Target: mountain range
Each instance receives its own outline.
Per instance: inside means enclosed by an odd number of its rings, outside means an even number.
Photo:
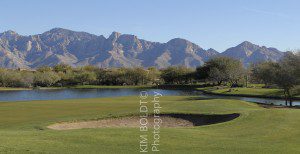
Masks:
[[[98,36],[84,32],[78,32],[60,28],[54,28],[49,31],[36,35],[24,36],[10,30],[0,34],[0,67],[11,68],[18,68],[33,69],[42,66],[51,66],[62,63],[77,67],[75,66],[93,65],[101,67],[149,67],[154,66],[158,68],[164,68],[170,66],[180,65],[193,68],[203,64],[206,61],[215,56],[226,56],[240,59],[246,66],[252,63],[256,63],[262,61],[277,61],[285,54],[275,48],[268,48],[264,46],[259,46],[246,41],[221,53],[211,48],[206,50],[196,44],[184,39],[179,38],[175,38],[165,43],[153,42],[140,39],[136,35],[122,34],[114,31],[107,39],[102,35]]]

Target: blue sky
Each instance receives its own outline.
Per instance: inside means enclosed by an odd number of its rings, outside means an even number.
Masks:
[[[8,30],[12,30],[24,35],[36,34],[41,33],[55,27],[60,27],[78,31],[84,31],[95,34],[107,36],[113,31],[137,35],[140,38],[152,41],[166,42],[171,39],[179,37],[187,39],[197,44],[206,49],[211,47],[221,51],[238,44],[246,40],[256,44],[275,47],[281,50],[300,49],[300,0],[105,0],[18,0],[0,0],[0,32]]]

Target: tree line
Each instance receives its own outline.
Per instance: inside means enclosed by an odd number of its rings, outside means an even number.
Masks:
[[[150,68],[146,69],[140,68],[112,68],[108,69],[100,68],[93,66],[87,66],[76,68],[64,64],[60,64],[53,67],[44,66],[37,69],[33,71],[27,70],[22,70],[0,69],[0,87],[41,87],[62,86],[87,85],[137,85],[154,84],[159,81],[159,71],[155,68]]]
[[[298,95],[300,94],[300,52],[292,53],[293,52],[289,52],[278,62],[265,62],[254,65],[253,64],[252,74],[253,78],[257,80],[261,83],[264,83],[267,87],[270,86],[275,85],[282,89],[283,89],[284,95],[286,101],[286,105],[288,105],[288,101],[291,107],[292,105],[292,100],[293,96]]]
[[[0,87],[39,87],[62,86],[87,85],[147,85],[170,84],[190,84],[205,83],[208,85],[226,85],[233,87],[247,86],[247,82],[256,83],[263,83],[267,86],[276,86],[284,90],[284,92],[286,99],[290,99],[294,94],[298,93],[298,88],[300,76],[300,56],[299,52],[289,52],[278,62],[264,62],[253,65],[247,68],[245,68],[240,60],[227,57],[215,57],[209,60],[203,65],[195,69],[188,68],[180,66],[174,66],[163,69],[156,69],[154,66],[146,69],[142,68],[102,68],[91,66],[78,67],[74,68],[68,65],[60,64],[52,67],[46,66],[41,67],[33,71],[23,70],[0,69]]]

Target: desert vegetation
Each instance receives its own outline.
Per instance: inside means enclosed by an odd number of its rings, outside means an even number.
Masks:
[[[300,73],[300,56],[299,52],[287,52],[283,58],[277,62],[268,61],[254,64],[248,67],[244,67],[242,61],[227,57],[216,57],[209,60],[203,65],[195,69],[183,67],[184,66],[173,66],[163,69],[158,69],[154,67],[146,68],[100,68],[95,66],[73,67],[64,64],[60,64],[52,67],[46,66],[40,67],[35,70],[25,70],[0,69],[0,87],[19,87],[23,88],[46,87],[64,87],[87,86],[123,86],[127,85],[134,86],[175,85],[199,85],[208,87],[216,86],[228,88],[232,91],[232,88],[241,87],[252,88],[251,85],[256,84],[264,84],[259,88],[282,89],[283,96],[286,100],[286,104],[291,103],[294,96],[299,95]]]
[[[252,75],[254,80],[259,81],[263,83],[267,86],[270,86],[275,85],[279,88],[283,90],[285,101],[286,99],[286,105],[287,105],[289,101],[290,105],[292,105],[292,100],[293,96],[298,95],[299,95],[300,91],[300,56],[299,52],[295,53],[288,53],[278,62],[264,62],[253,66],[252,71]]]

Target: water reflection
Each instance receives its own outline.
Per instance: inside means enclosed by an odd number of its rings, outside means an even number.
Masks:
[[[20,101],[43,100],[55,100],[68,99],[91,98],[107,97],[130,96],[138,96],[140,91],[144,89],[53,89],[51,90],[35,90],[13,91],[0,91],[0,101]],[[268,104],[281,105],[285,105],[285,100],[275,99],[260,98],[244,97],[222,96],[220,96],[203,94],[199,91],[179,90],[152,89],[146,89],[150,95],[153,95],[154,91],[162,93],[164,95],[190,95],[199,96],[207,98],[230,99],[235,99],[242,100],[250,102],[254,102]],[[300,101],[293,101],[293,105],[300,105]]]

